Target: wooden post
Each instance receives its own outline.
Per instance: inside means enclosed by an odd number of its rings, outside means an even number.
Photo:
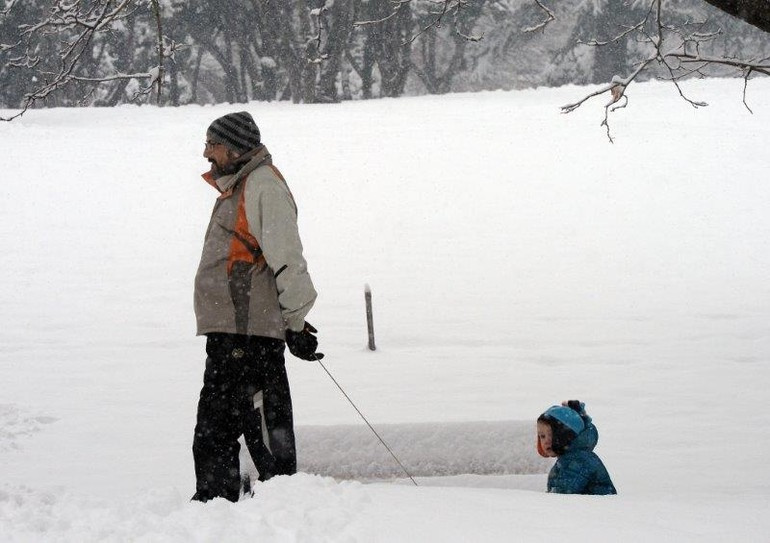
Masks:
[[[365,286],[365,293],[366,313],[368,333],[368,346],[369,350],[374,351],[376,350],[374,335],[373,320],[372,301],[371,288],[367,283]]]

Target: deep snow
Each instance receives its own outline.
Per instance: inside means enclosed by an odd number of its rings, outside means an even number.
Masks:
[[[651,83],[632,87],[630,106],[611,117],[615,145],[604,137],[600,100],[564,116],[557,109],[590,90],[576,87],[319,105],[259,104],[207,107],[40,110],[1,126],[0,225],[0,541],[350,541],[766,541],[770,492],[768,386],[770,382],[770,154],[770,81],[754,80],[747,90],[753,116],[741,104],[742,80],[688,82],[685,92],[712,105],[695,112],[669,84]],[[545,463],[523,475],[418,476],[419,489],[405,481],[365,483],[304,474],[259,485],[256,499],[230,503],[189,504],[194,484],[190,446],[203,365],[203,341],[193,337],[192,280],[215,193],[200,178],[205,128],[215,116],[248,108],[299,202],[302,239],[320,298],[308,319],[318,328],[327,366],[375,426],[392,427],[401,455],[431,461],[435,453],[400,438],[419,423],[468,431],[440,438],[445,450],[485,453],[483,465],[499,462],[499,447],[459,440],[487,422],[525,428],[544,408],[566,398],[584,399],[600,430],[599,452],[619,489],[617,498],[545,495]],[[363,424],[318,365],[289,359],[298,430],[315,473],[333,473],[362,459],[360,441],[343,431],[337,448],[313,455],[311,446],[343,425]],[[363,284],[373,286],[378,352],[367,352]],[[513,461],[533,457],[533,451],[519,445],[508,451]]]

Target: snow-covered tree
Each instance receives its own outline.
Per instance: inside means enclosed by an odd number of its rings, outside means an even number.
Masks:
[[[625,90],[630,82],[652,77],[679,78],[736,73],[748,78],[767,73],[770,44],[768,22],[770,0],[489,0],[299,0],[292,2],[253,0],[0,0],[0,107],[26,109],[30,107],[61,105],[113,105],[149,96],[153,89],[158,103],[169,104],[279,100],[322,102],[411,94],[576,83],[595,83],[627,99]]]

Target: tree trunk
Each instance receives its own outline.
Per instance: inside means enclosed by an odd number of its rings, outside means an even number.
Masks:
[[[408,7],[400,9],[398,16],[387,21],[387,26],[382,29],[382,35],[376,43],[378,45],[377,62],[381,76],[381,95],[389,97],[399,97],[403,92],[411,65],[411,44],[409,40],[413,22],[412,10]]]
[[[766,0],[704,0],[705,2],[766,32],[770,33],[770,1]]]
[[[201,64],[204,51],[203,47],[199,46],[196,58],[193,74],[191,85],[191,97],[190,99],[191,103],[197,103],[197,93],[200,71]]]
[[[221,64],[226,76],[226,82],[228,97],[228,102],[233,103],[243,103],[247,101],[242,94],[239,79],[239,71],[236,63],[233,45],[229,35],[226,31],[224,34],[225,40],[226,64]]]
[[[325,36],[326,40],[321,52],[328,56],[321,66],[318,87],[318,100],[326,102],[338,102],[337,83],[337,77],[341,74],[342,61],[352,28],[352,22],[353,10],[350,0],[337,0],[330,9],[319,17],[319,24],[324,24]]]
[[[312,27],[310,19],[310,9],[307,0],[297,0],[297,15],[299,23],[297,34],[302,43],[299,49],[299,65],[301,66],[300,99],[302,103],[316,103],[317,64],[309,61],[312,59],[316,59],[320,53],[317,49],[317,44],[315,40],[308,37],[312,36]]]

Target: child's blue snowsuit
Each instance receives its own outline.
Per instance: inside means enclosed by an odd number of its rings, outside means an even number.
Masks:
[[[601,460],[593,451],[598,441],[598,431],[591,421],[590,417],[584,411],[581,415],[586,426],[584,430],[569,444],[564,454],[559,457],[549,473],[547,484],[547,491],[552,493],[573,494],[602,495],[617,494],[608,472]]]

